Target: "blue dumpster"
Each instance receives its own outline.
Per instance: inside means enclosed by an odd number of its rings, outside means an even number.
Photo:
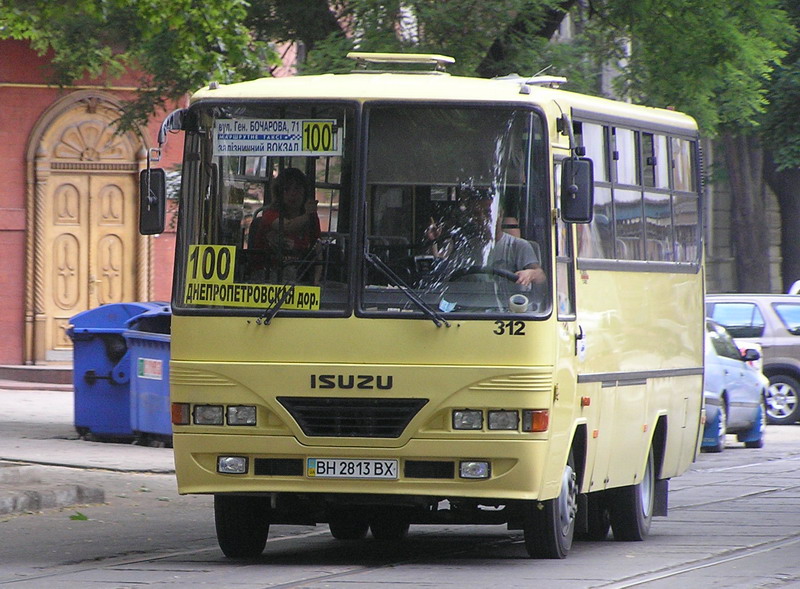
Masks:
[[[171,318],[171,307],[165,304],[128,320],[128,329],[123,333],[129,351],[131,364],[131,387],[130,404],[131,426],[140,443],[145,443],[149,445],[171,446],[172,434],[169,392],[170,330]]]
[[[123,334],[130,319],[153,309],[161,307],[166,303],[131,302],[108,304],[79,313],[71,318],[67,332],[73,343],[74,422],[76,430],[82,437],[106,441],[133,440],[134,434],[131,426],[130,405],[130,357]]]

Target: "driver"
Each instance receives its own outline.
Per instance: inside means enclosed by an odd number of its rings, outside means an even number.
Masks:
[[[507,233],[502,230],[502,222],[504,218],[504,212],[501,207],[498,212],[495,233],[495,244],[489,255],[489,266],[495,269],[510,271],[518,276],[516,283],[521,286],[529,286],[533,284],[543,284],[547,279],[534,249],[530,242]]]

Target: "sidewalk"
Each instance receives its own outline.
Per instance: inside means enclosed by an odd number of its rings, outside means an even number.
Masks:
[[[155,448],[124,443],[91,442],[79,439],[74,429],[72,388],[49,384],[40,385],[0,381],[0,515],[81,504],[104,502],[103,488],[82,485],[80,473],[87,470],[111,472],[150,473],[174,473],[173,450],[166,448]]]

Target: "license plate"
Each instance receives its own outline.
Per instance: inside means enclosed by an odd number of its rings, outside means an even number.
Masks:
[[[333,478],[356,479],[384,479],[394,480],[398,478],[398,460],[352,459],[331,459],[307,458],[307,476],[311,478]]]

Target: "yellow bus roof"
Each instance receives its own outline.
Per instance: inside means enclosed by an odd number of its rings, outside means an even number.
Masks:
[[[696,134],[696,121],[687,115],[672,110],[634,105],[619,101],[575,93],[546,86],[559,80],[543,79],[544,84],[538,84],[536,78],[526,80],[522,78],[489,79],[455,76],[438,72],[410,73],[377,73],[363,72],[349,74],[329,74],[260,79],[227,85],[213,84],[198,91],[192,97],[192,102],[210,100],[297,99],[374,101],[372,100],[485,102],[496,103],[501,102],[538,104],[548,109],[556,106],[568,115],[571,108],[584,113],[596,113],[600,117],[634,121],[684,130]]]

